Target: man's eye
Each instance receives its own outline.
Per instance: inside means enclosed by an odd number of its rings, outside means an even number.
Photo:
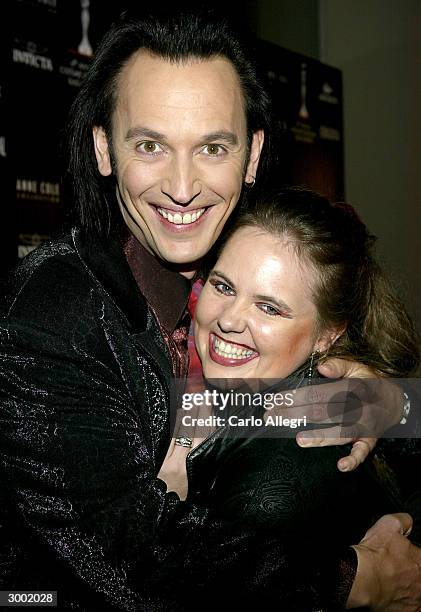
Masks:
[[[156,142],[150,141],[145,141],[143,142],[138,144],[136,148],[142,153],[145,153],[151,155],[155,155],[160,153],[164,151],[163,150],[160,144]]]
[[[226,153],[226,149],[221,145],[217,144],[209,144],[204,147],[203,146],[202,152],[209,156],[214,156],[214,157],[222,155]]]

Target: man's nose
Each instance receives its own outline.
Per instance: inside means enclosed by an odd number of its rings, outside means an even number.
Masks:
[[[194,164],[191,159],[181,157],[177,157],[172,160],[167,169],[167,174],[163,179],[161,186],[162,193],[169,197],[174,203],[185,206],[189,205],[201,192],[202,188],[201,182],[199,178]]]
[[[228,333],[243,333],[247,328],[247,311],[245,306],[238,299],[234,299],[231,304],[226,306],[219,316],[217,321],[219,329],[223,332]]]

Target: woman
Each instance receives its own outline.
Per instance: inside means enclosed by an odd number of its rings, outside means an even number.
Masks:
[[[392,294],[371,254],[374,240],[349,205],[331,205],[326,199],[308,190],[290,187],[261,200],[238,220],[220,249],[218,259],[210,272],[196,307],[195,338],[205,377],[212,391],[226,391],[242,383],[263,397],[269,392],[291,392],[317,373],[316,363],[330,355],[358,360],[369,365],[382,376],[409,376],[418,366],[419,356],[412,324],[401,305]],[[355,471],[344,474],[336,469],[337,460],[349,452],[345,447],[314,448],[310,451],[298,447],[293,437],[296,430],[283,431],[278,427],[238,427],[228,423],[220,426],[181,461],[181,453],[172,465],[170,457],[159,476],[184,499],[188,474],[187,500],[213,510],[210,518],[228,520],[230,536],[237,541],[249,533],[274,537],[274,562],[282,563],[287,577],[281,585],[270,583],[270,574],[264,567],[258,568],[259,596],[252,598],[249,590],[240,600],[237,590],[234,601],[225,594],[221,602],[222,609],[260,610],[273,608],[273,594],[282,589],[285,610],[312,610],[312,603],[297,582],[297,577],[317,594],[323,590],[311,573],[313,562],[303,551],[317,551],[317,571],[331,564],[331,559],[353,552],[350,545],[361,540],[368,526],[385,513],[404,509],[393,475],[382,460],[373,456]],[[346,600],[353,579],[351,558],[342,568],[333,567],[327,587],[338,593],[338,603]],[[262,417],[262,406],[237,407],[234,400],[223,412],[236,417],[253,414]],[[280,538],[288,553],[283,562],[276,553],[276,542]],[[344,573],[349,572],[348,587],[344,587]],[[250,551],[250,563],[259,556]],[[235,583],[237,577],[230,574],[229,580]]]
[[[330,204],[325,198],[305,188],[290,187],[259,200],[250,212],[242,214],[225,239],[218,260],[210,274],[200,297],[196,313],[195,339],[205,376],[238,377],[286,377],[315,352],[318,359],[334,356],[361,361],[383,375],[400,377],[413,375],[419,364],[419,351],[413,325],[403,306],[393,294],[372,254],[375,240],[349,204]],[[224,295],[229,299],[236,291],[218,274],[223,263],[223,272],[244,276],[240,280],[254,285],[257,290],[270,290],[274,303],[286,292],[292,303],[270,304],[260,299],[257,309],[269,316],[272,325],[260,324],[254,317],[250,324],[256,326],[256,340],[251,339],[252,354],[234,363],[222,361],[219,368],[204,346],[209,343],[206,332],[210,319],[228,315],[233,299],[218,301],[215,296]],[[275,353],[270,357],[266,355],[267,348],[255,351],[256,345],[269,333],[284,333],[284,327],[289,335],[273,342]],[[246,331],[234,329],[232,322],[221,320],[221,327],[227,326],[226,339],[251,338],[254,329]],[[284,326],[273,325],[274,316],[283,320]],[[277,355],[276,350],[288,352],[288,361],[281,353]],[[216,321],[222,337],[224,332]]]
[[[287,188],[258,202],[251,211],[241,216],[227,237],[201,293],[196,310],[195,339],[205,378],[219,390],[237,386],[240,381],[247,382],[247,389],[271,385],[260,394],[292,390],[315,375],[317,362],[331,356],[353,359],[368,365],[381,376],[402,377],[412,375],[419,365],[419,354],[413,326],[402,305],[392,293],[372,254],[374,239],[349,205],[332,205],[324,198],[306,189]],[[357,471],[346,475],[337,471],[336,462],[347,450],[340,447],[318,448],[309,453],[297,446],[294,439],[285,438],[285,430],[264,425],[239,428],[236,424],[244,413],[262,416],[262,402],[239,408],[231,404],[227,409],[237,417],[229,420],[190,453],[187,462],[189,499],[212,506],[216,515],[228,517],[235,523],[261,530],[274,530],[293,542],[304,540],[326,546],[326,532],[331,534],[330,547],[356,542],[365,532],[367,525],[386,512],[402,509],[393,475],[378,457],[373,458]]]

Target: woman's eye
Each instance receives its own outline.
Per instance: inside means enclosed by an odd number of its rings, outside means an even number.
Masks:
[[[258,306],[260,310],[261,310],[265,313],[271,316],[276,316],[281,314],[278,309],[268,304],[259,304]]]
[[[217,144],[207,144],[202,150],[202,152],[209,156],[213,156],[214,157],[222,155],[226,153],[226,149],[221,145]]]
[[[151,155],[155,155],[160,153],[164,151],[163,150],[160,144],[156,142],[150,141],[144,141],[146,142],[139,143],[137,146],[137,150],[141,152],[141,153],[145,153]]]
[[[230,286],[225,283],[213,280],[214,281],[210,281],[210,283],[215,289],[218,293],[225,295],[234,295],[234,291]]]

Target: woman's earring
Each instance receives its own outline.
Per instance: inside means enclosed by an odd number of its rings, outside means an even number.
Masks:
[[[317,351],[313,351],[310,358],[310,363],[309,368],[307,374],[307,378],[310,382],[314,375],[314,361],[317,355]]]
[[[249,189],[252,189],[254,186],[256,182],[256,178],[254,176],[251,182],[245,182],[245,186]]]

